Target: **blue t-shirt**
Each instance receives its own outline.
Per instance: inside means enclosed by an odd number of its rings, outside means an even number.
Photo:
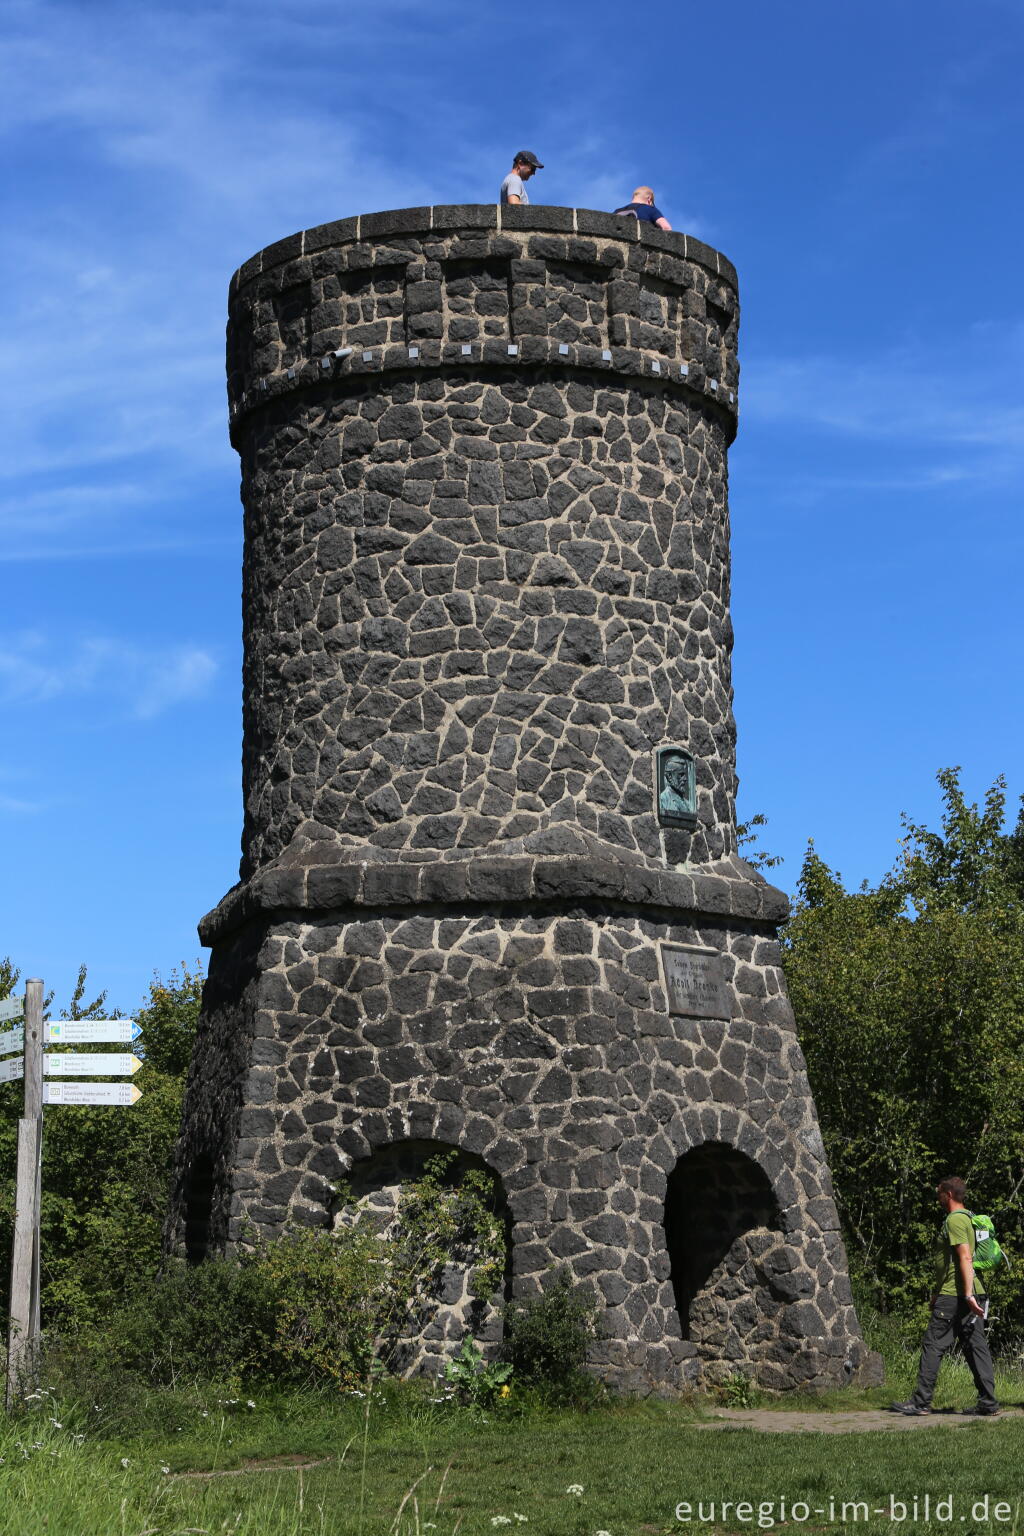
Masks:
[[[653,223],[664,217],[660,210],[653,204],[633,202],[615,210],[615,214],[622,215],[633,214],[639,220]]]

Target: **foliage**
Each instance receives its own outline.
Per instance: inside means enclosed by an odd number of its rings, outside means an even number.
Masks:
[[[364,1386],[379,1371],[393,1365],[404,1343],[436,1301],[440,1282],[450,1263],[475,1264],[474,1289],[488,1296],[505,1271],[504,1228],[494,1213],[495,1185],[487,1175],[472,1169],[458,1176],[454,1153],[429,1160],[421,1178],[407,1187],[396,1215],[383,1232],[373,1215],[350,1204],[336,1231],[296,1227],[274,1242],[253,1242],[233,1256],[192,1266],[167,1260],[157,1274],[159,1227],[145,1268],[133,1273],[126,1300],[115,1293],[125,1283],[113,1236],[131,1231],[126,1211],[105,1211],[111,1227],[101,1248],[84,1241],[78,1258],[106,1258],[113,1280],[86,1263],[80,1289],[69,1295],[67,1276],[56,1321],[79,1330],[82,1363],[88,1371],[99,1357],[128,1374],[162,1386],[203,1381],[324,1385],[348,1391]]]
[[[183,1068],[192,1046],[202,975],[185,967],[165,983],[155,976],[147,1003],[137,1012],[144,1063],[134,1080],[144,1095],[130,1111],[115,1107],[50,1107],[44,1117],[42,1228],[42,1297],[44,1329],[95,1330],[114,1307],[154,1271],[159,1259],[171,1155],[180,1125]],[[21,1084],[0,1085],[0,1298],[6,1307],[18,1116],[22,1106]],[[61,1011],[64,1018],[88,1018],[102,1009],[106,993],[85,1004],[86,972],[82,966],[69,1007]]]
[[[513,1369],[511,1365],[499,1361],[485,1362],[483,1351],[473,1340],[467,1337],[459,1351],[445,1368],[445,1380],[455,1388],[462,1401],[477,1407],[489,1407],[508,1398],[510,1391],[508,1381]]]
[[[459,1155],[453,1151],[428,1158],[419,1176],[405,1185],[395,1214],[386,1222],[353,1202],[344,1188],[338,1192],[343,1218],[333,1233],[296,1231],[254,1253],[249,1261],[262,1267],[276,1298],[276,1330],[274,1348],[279,1358],[315,1379],[330,1380],[341,1387],[367,1382],[375,1369],[393,1367],[410,1335],[416,1333],[436,1306],[445,1274],[453,1264],[470,1269],[470,1291],[487,1300],[501,1283],[507,1259],[505,1228],[496,1211],[498,1192],[495,1178],[483,1170],[459,1168]]]
[[[62,1019],[81,1021],[104,1016],[102,1010],[107,998],[107,991],[103,990],[89,1003],[84,1003],[87,979],[87,965],[81,964],[79,969],[69,1008],[60,1010]],[[119,1010],[114,1009],[110,1016],[116,1018],[121,1016]]]
[[[389,1261],[396,1270],[416,1278],[416,1286],[425,1296],[435,1293],[448,1266],[455,1264],[471,1268],[469,1287],[471,1294],[488,1301],[502,1285],[507,1259],[506,1229],[497,1209],[499,1196],[497,1180],[483,1168],[460,1168],[459,1154],[451,1150],[426,1159],[421,1175],[404,1188],[396,1225],[389,1233]]]
[[[727,1406],[740,1409],[750,1409],[758,1404],[760,1395],[753,1380],[739,1372],[735,1372],[718,1389],[719,1396]]]
[[[1024,890],[1020,877],[1021,822],[1006,832],[1004,784],[997,780],[981,810],[964,799],[957,769],[938,774],[944,801],[941,834],[907,820],[898,864],[876,887],[849,892],[810,845],[803,867],[795,911],[783,936],[787,978],[848,1240],[852,1268],[858,1287],[881,1309],[909,1312],[927,1291],[939,1216],[933,1189],[939,1177],[956,1172],[969,1182],[968,1204],[991,1215],[1009,1254],[1024,1254]],[[1004,1332],[1024,1328],[1024,1273],[1018,1265],[995,1289]]]
[[[297,1229],[242,1260],[264,1278],[273,1302],[274,1328],[267,1368],[284,1379],[325,1380],[346,1390],[368,1383],[381,1353],[386,1350],[410,1301],[405,1275],[388,1263],[382,1243],[371,1230],[358,1225],[331,1233]],[[249,1362],[240,1362],[244,1375]]]
[[[562,1268],[550,1277],[540,1297],[512,1303],[506,1308],[501,1358],[513,1368],[517,1381],[552,1388],[566,1394],[585,1393],[590,1380],[584,1370],[589,1347],[596,1337],[596,1302],[588,1291],[574,1287],[571,1274]]]
[[[756,813],[747,820],[737,824],[737,845],[745,861],[757,870],[763,870],[777,866],[783,862],[781,856],[773,855],[757,845],[758,833],[755,829],[767,827],[767,817],[762,813]]]
[[[135,1376],[154,1386],[174,1386],[200,1381],[237,1382],[250,1373],[255,1379],[266,1375],[275,1340],[275,1294],[263,1267],[230,1259],[191,1266],[180,1260],[167,1263],[161,1271],[138,1278],[130,1294],[107,1317],[105,1327],[93,1331],[79,1353],[79,1369],[90,1353],[112,1367],[115,1379]]]

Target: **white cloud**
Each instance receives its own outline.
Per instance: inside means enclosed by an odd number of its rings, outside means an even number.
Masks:
[[[799,358],[754,357],[745,363],[740,401],[746,415],[769,423],[791,420],[847,436],[897,441],[913,446],[942,444],[999,451],[1017,456],[1024,447],[1024,404],[1014,401],[1019,392],[1018,334],[1012,327],[1004,338],[991,339],[975,328],[949,340],[949,350],[937,356],[933,349],[907,347],[866,357],[810,355]],[[950,479],[960,473],[954,466]]]
[[[148,648],[110,636],[93,636],[66,643],[40,631],[26,631],[0,642],[0,705],[23,708],[86,696],[112,708],[115,713],[147,721],[176,705],[204,695],[218,670],[211,652],[193,644]]]

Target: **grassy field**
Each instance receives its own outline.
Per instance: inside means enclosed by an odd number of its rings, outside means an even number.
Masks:
[[[972,1424],[961,1420],[918,1431],[779,1436],[751,1430],[700,1428],[715,1402],[663,1403],[614,1402],[584,1414],[511,1406],[485,1413],[431,1400],[429,1391],[384,1389],[370,1399],[297,1392],[253,1397],[209,1389],[133,1394],[127,1390],[73,1402],[43,1394],[0,1427],[1,1531],[18,1536],[174,1536],[226,1532],[247,1536],[477,1536],[522,1528],[526,1536],[634,1536],[712,1527],[721,1532],[766,1529],[829,1531],[1003,1533],[1024,1533],[1024,1416]],[[892,1362],[889,1387],[868,1393],[846,1392],[777,1406],[849,1409],[882,1405],[908,1389],[913,1362],[909,1353]],[[974,1398],[965,1367],[947,1368],[940,1403],[966,1405]],[[1006,1403],[1024,1404],[1024,1380],[1014,1367],[1001,1373],[1000,1392]],[[867,1519],[841,1506],[859,1501],[887,1513]],[[906,1519],[889,1519],[890,1498],[908,1506]],[[752,1505],[749,1515],[720,1509],[723,1501]],[[690,1520],[676,1519],[680,1503],[692,1505]],[[952,1498],[952,1509],[934,1513],[939,1498]],[[923,1520],[925,1494],[931,1497],[930,1521]],[[995,1518],[997,1504],[1010,1505],[1004,1518]]]

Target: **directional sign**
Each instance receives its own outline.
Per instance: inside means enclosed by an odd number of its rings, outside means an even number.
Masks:
[[[4,1021],[22,1016],[24,1012],[24,997],[10,997],[0,1000],[0,1021]]]
[[[61,1054],[44,1053],[44,1071],[47,1076],[102,1076],[108,1074],[129,1076],[135,1073],[143,1063],[135,1054],[105,1053],[86,1053],[73,1051]]]
[[[0,1062],[0,1082],[17,1080],[24,1077],[24,1057],[16,1057]]]
[[[43,1103],[53,1105],[106,1105],[127,1106],[134,1105],[142,1095],[140,1090],[130,1083],[98,1083],[66,1082],[66,1083],[43,1083]]]
[[[0,1056],[13,1051],[22,1051],[24,1047],[24,1031],[21,1026],[0,1034]]]
[[[142,1033],[140,1026],[130,1019],[120,1020],[92,1020],[88,1021],[74,1020],[52,1022],[43,1026],[46,1043],[76,1045],[98,1043],[133,1043]]]

